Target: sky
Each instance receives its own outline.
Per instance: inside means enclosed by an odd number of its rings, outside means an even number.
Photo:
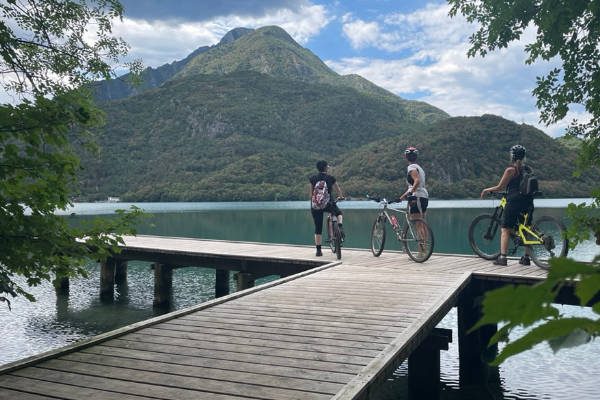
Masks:
[[[182,59],[198,47],[216,44],[230,30],[237,27],[257,28],[268,25],[277,25],[283,28],[302,46],[308,48],[339,74],[358,74],[403,98],[423,101],[438,107],[453,116],[479,116],[485,114],[495,114],[516,122],[536,126],[551,136],[561,136],[569,119],[548,127],[539,123],[539,114],[532,92],[536,79],[556,64],[545,62],[526,66],[524,46],[535,38],[535,30],[527,27],[521,41],[484,57],[467,57],[470,35],[478,28],[460,16],[448,17],[449,7],[446,1],[396,0],[122,0],[125,9],[123,20],[114,24],[114,33],[131,45],[129,58],[141,58],[146,66],[155,67]],[[568,116],[586,120],[585,114],[572,113]]]

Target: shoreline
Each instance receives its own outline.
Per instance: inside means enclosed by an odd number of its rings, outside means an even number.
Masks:
[[[100,215],[111,214],[120,209],[128,209],[132,206],[136,206],[145,212],[154,213],[232,210],[295,210],[308,209],[308,199],[299,201],[247,201],[211,202],[88,202],[75,203],[65,210],[56,210],[55,215]],[[464,199],[446,200],[431,198],[428,209],[440,209],[475,208],[487,209],[495,207],[499,199]],[[554,198],[552,199],[535,199],[535,208],[565,208],[571,203],[577,204],[584,203],[592,204],[594,198]],[[378,204],[369,200],[350,200],[340,203],[340,209],[378,209]]]

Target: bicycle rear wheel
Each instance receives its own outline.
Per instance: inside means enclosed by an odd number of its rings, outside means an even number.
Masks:
[[[556,257],[563,257],[567,255],[568,251],[568,241],[565,237],[565,227],[561,222],[550,216],[542,216],[534,222],[533,230],[543,239],[543,244],[539,244],[529,245],[529,253],[534,263],[539,267],[545,269],[549,269],[549,259]]]
[[[332,222],[330,218],[330,216],[328,216],[326,221],[327,237],[326,241],[328,244],[333,254],[334,253],[335,255],[335,250],[334,235]]]
[[[500,229],[500,220],[489,214],[484,214],[476,217],[470,224],[468,232],[468,237],[469,243],[474,252],[480,257],[487,260],[495,259],[499,256],[500,237],[499,233]]]
[[[376,257],[380,256],[384,249],[385,241],[386,238],[385,221],[386,223],[385,216],[379,215],[376,219],[373,225],[371,235],[371,249],[374,256]]]
[[[416,219],[414,220],[409,220],[402,233],[401,239],[408,256],[415,262],[423,262],[430,258],[433,251],[434,241],[433,232],[427,223],[422,219]]]
[[[337,222],[334,221],[332,227],[333,231],[333,235],[332,240],[333,245],[332,249],[334,253],[335,253],[338,260],[341,259],[341,233]]]

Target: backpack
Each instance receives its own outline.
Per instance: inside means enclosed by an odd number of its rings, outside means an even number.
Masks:
[[[311,207],[316,210],[321,210],[327,207],[330,201],[330,196],[327,184],[325,180],[320,180],[315,183],[312,194],[311,201]]]
[[[523,169],[519,185],[519,194],[527,196],[533,196],[539,189],[539,184],[538,179],[531,168],[526,168],[528,169]]]

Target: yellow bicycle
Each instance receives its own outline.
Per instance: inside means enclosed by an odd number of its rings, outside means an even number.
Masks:
[[[509,255],[514,255],[520,246],[525,246],[525,253],[529,255],[534,263],[539,267],[545,269],[549,267],[549,258],[566,256],[568,251],[568,242],[565,236],[565,227],[561,222],[550,216],[538,217],[532,225],[531,210],[521,214],[518,221],[518,225],[512,230],[511,236],[514,247],[509,250]],[[477,216],[472,222],[469,228],[468,237],[470,245],[475,253],[482,258],[489,260],[497,258],[499,254],[499,234],[502,217],[507,201],[506,193],[494,194],[500,198],[500,202],[492,214],[485,214]]]

